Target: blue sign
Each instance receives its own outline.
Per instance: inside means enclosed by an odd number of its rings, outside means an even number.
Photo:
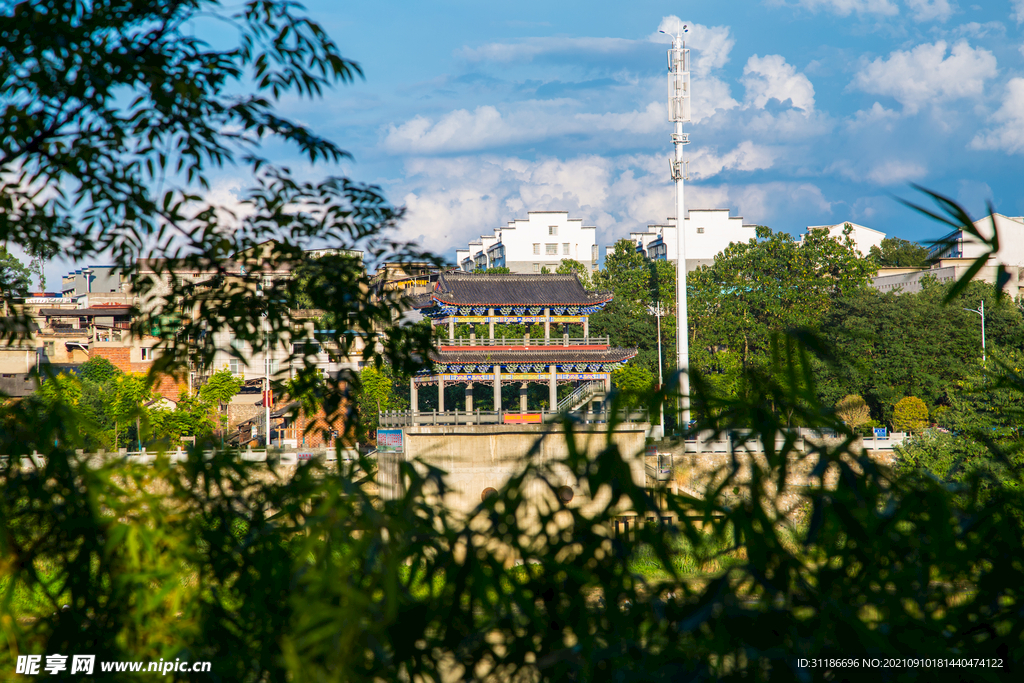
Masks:
[[[875,438],[887,438],[887,429],[884,427],[877,427],[873,429],[873,433]]]

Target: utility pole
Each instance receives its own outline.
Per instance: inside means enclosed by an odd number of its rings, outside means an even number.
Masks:
[[[663,390],[662,342],[661,335],[660,319],[664,312],[659,300],[648,307],[649,312],[656,317],[657,323],[658,349],[658,373],[659,390]],[[656,433],[660,439],[664,438],[664,401],[659,401],[659,428]]]
[[[984,300],[982,298],[979,309],[972,309],[966,308],[963,310],[981,315],[982,329],[982,339],[983,363],[987,362],[986,353],[986,331],[984,305]]]
[[[678,357],[677,366],[680,373],[680,392],[681,426],[684,430],[689,428],[690,417],[687,298],[686,277],[686,258],[684,224],[684,181],[687,175],[687,165],[684,159],[684,145],[689,144],[688,135],[683,132],[683,123],[690,121],[690,90],[689,51],[682,36],[689,30],[683,23],[672,38],[672,47],[668,52],[668,119],[675,124],[672,139],[674,147],[674,157],[670,159],[671,176],[675,183],[675,206],[677,233],[677,341]]]

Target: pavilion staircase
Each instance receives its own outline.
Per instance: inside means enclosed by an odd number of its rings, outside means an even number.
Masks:
[[[588,402],[596,398],[602,398],[606,395],[604,381],[593,381],[582,384],[572,393],[564,398],[557,404],[557,412],[574,412],[583,406]]]

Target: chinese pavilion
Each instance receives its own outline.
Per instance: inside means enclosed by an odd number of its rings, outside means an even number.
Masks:
[[[500,412],[502,384],[520,384],[520,413],[527,413],[526,388],[530,382],[548,385],[550,410],[557,409],[557,384],[600,383],[606,391],[610,386],[611,372],[636,355],[636,349],[612,348],[607,338],[590,338],[589,316],[604,307],[612,298],[611,292],[588,292],[575,275],[498,275],[446,273],[439,276],[423,312],[435,326],[447,326],[447,340],[442,337],[430,358],[433,368],[413,377],[411,384],[412,409],[418,411],[418,389],[426,385],[438,385],[438,412],[444,412],[444,389],[446,385],[466,384],[466,411],[472,412],[473,388],[476,383],[492,385],[495,410]],[[505,325],[543,325],[543,337],[531,338],[528,331],[521,337],[509,338]],[[456,325],[469,324],[472,330],[468,339],[455,337]],[[582,336],[572,337],[567,331],[569,325],[581,327]],[[561,336],[551,336],[552,325],[563,325]],[[477,325],[486,325],[487,337],[476,334]]]

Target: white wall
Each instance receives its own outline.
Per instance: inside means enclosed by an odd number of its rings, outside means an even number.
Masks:
[[[855,249],[863,256],[867,256],[873,246],[881,247],[881,243],[886,237],[885,233],[854,223],[847,221],[839,224],[818,226],[808,226],[806,231],[817,230],[827,230],[832,237],[838,240],[843,240],[846,223],[850,225],[852,229],[850,236],[854,243]],[[800,240],[803,243],[805,235],[801,235]]]
[[[528,212],[527,218],[510,221],[508,225],[469,244],[469,251],[459,249],[456,253],[459,266],[463,268],[463,262],[467,257],[473,259],[481,252],[486,256],[488,248],[499,242],[505,247],[504,266],[516,273],[534,273],[545,267],[552,271],[565,259],[573,259],[582,263],[590,269],[595,269],[597,264],[593,256],[596,243],[596,227],[584,226],[582,219],[570,219],[568,212],[560,211]],[[485,267],[503,265],[488,258]],[[539,245],[539,254],[534,253],[534,244]],[[549,245],[554,245],[554,253],[549,253]]]
[[[742,217],[730,216],[730,209],[691,209],[683,222],[686,238],[686,253],[688,269],[692,270],[699,265],[712,262],[716,255],[735,242],[745,242],[756,237],[754,225],[744,224]],[[674,223],[665,225],[649,225],[647,231],[631,233],[630,237],[635,243],[640,242],[646,250],[660,235],[667,248],[667,261],[676,262],[677,246],[677,229]]]

